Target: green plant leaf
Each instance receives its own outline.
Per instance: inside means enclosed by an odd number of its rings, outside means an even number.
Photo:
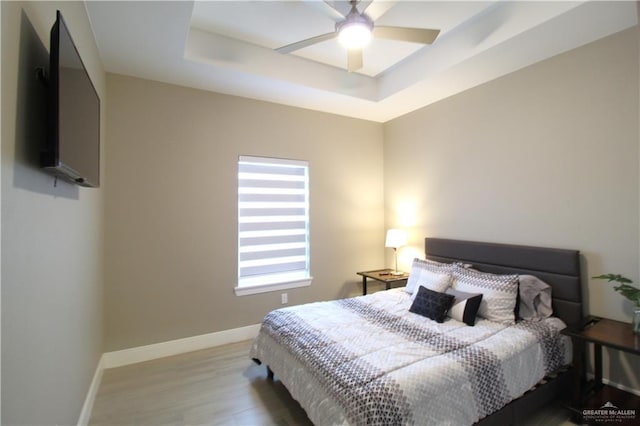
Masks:
[[[635,301],[639,299],[640,297],[640,289],[637,288],[626,284],[622,284],[614,287],[614,291],[615,290],[630,300]]]
[[[633,302],[636,306],[640,307],[640,289],[633,286],[629,285],[633,281],[619,274],[602,274],[604,275],[593,276],[592,279],[603,279],[609,282],[615,281],[621,285],[613,286],[614,290],[618,292],[626,298]]]
[[[604,274],[602,275],[594,276],[591,278],[596,279],[604,279],[610,282],[614,281],[622,284],[626,283],[629,284],[633,281],[619,274]]]

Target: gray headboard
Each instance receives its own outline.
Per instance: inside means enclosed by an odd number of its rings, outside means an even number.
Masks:
[[[582,309],[581,282],[579,251],[482,242],[478,242],[433,238],[425,238],[425,253],[427,258],[442,262],[452,262],[457,261],[472,264],[474,268],[481,271],[499,274],[527,274],[534,275],[546,282],[552,287],[552,294],[554,315],[560,318],[568,325],[579,323],[583,317]]]

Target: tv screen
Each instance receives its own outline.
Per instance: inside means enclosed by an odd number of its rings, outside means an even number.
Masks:
[[[50,132],[42,158],[42,167],[57,176],[82,186],[91,187],[99,187],[100,181],[100,100],[59,10],[51,32],[49,94],[50,92],[49,117]]]

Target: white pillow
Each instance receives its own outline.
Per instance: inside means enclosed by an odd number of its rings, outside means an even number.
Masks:
[[[418,293],[419,287],[424,287],[428,289],[436,292],[441,293],[445,292],[451,285],[452,281],[452,276],[449,274],[439,274],[431,272],[427,270],[421,270],[420,276],[417,287],[411,296],[411,300],[414,300]]]
[[[518,275],[501,275],[486,273],[463,267],[458,265],[453,265],[453,283],[452,288],[456,290],[471,293],[482,293],[483,297],[478,311],[478,315],[489,320],[505,324],[515,324],[515,308],[518,295]]]
[[[405,289],[405,291],[411,294],[417,292],[419,285],[424,283],[426,287],[434,291],[443,292],[449,287],[451,278],[451,265],[415,258],[413,261],[411,271]],[[445,288],[443,282],[437,283],[443,274],[449,276],[449,280]]]

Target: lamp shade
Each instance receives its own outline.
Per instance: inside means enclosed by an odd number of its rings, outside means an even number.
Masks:
[[[403,246],[407,244],[407,239],[406,234],[403,230],[399,229],[388,229],[386,236],[385,247],[397,248]]]

